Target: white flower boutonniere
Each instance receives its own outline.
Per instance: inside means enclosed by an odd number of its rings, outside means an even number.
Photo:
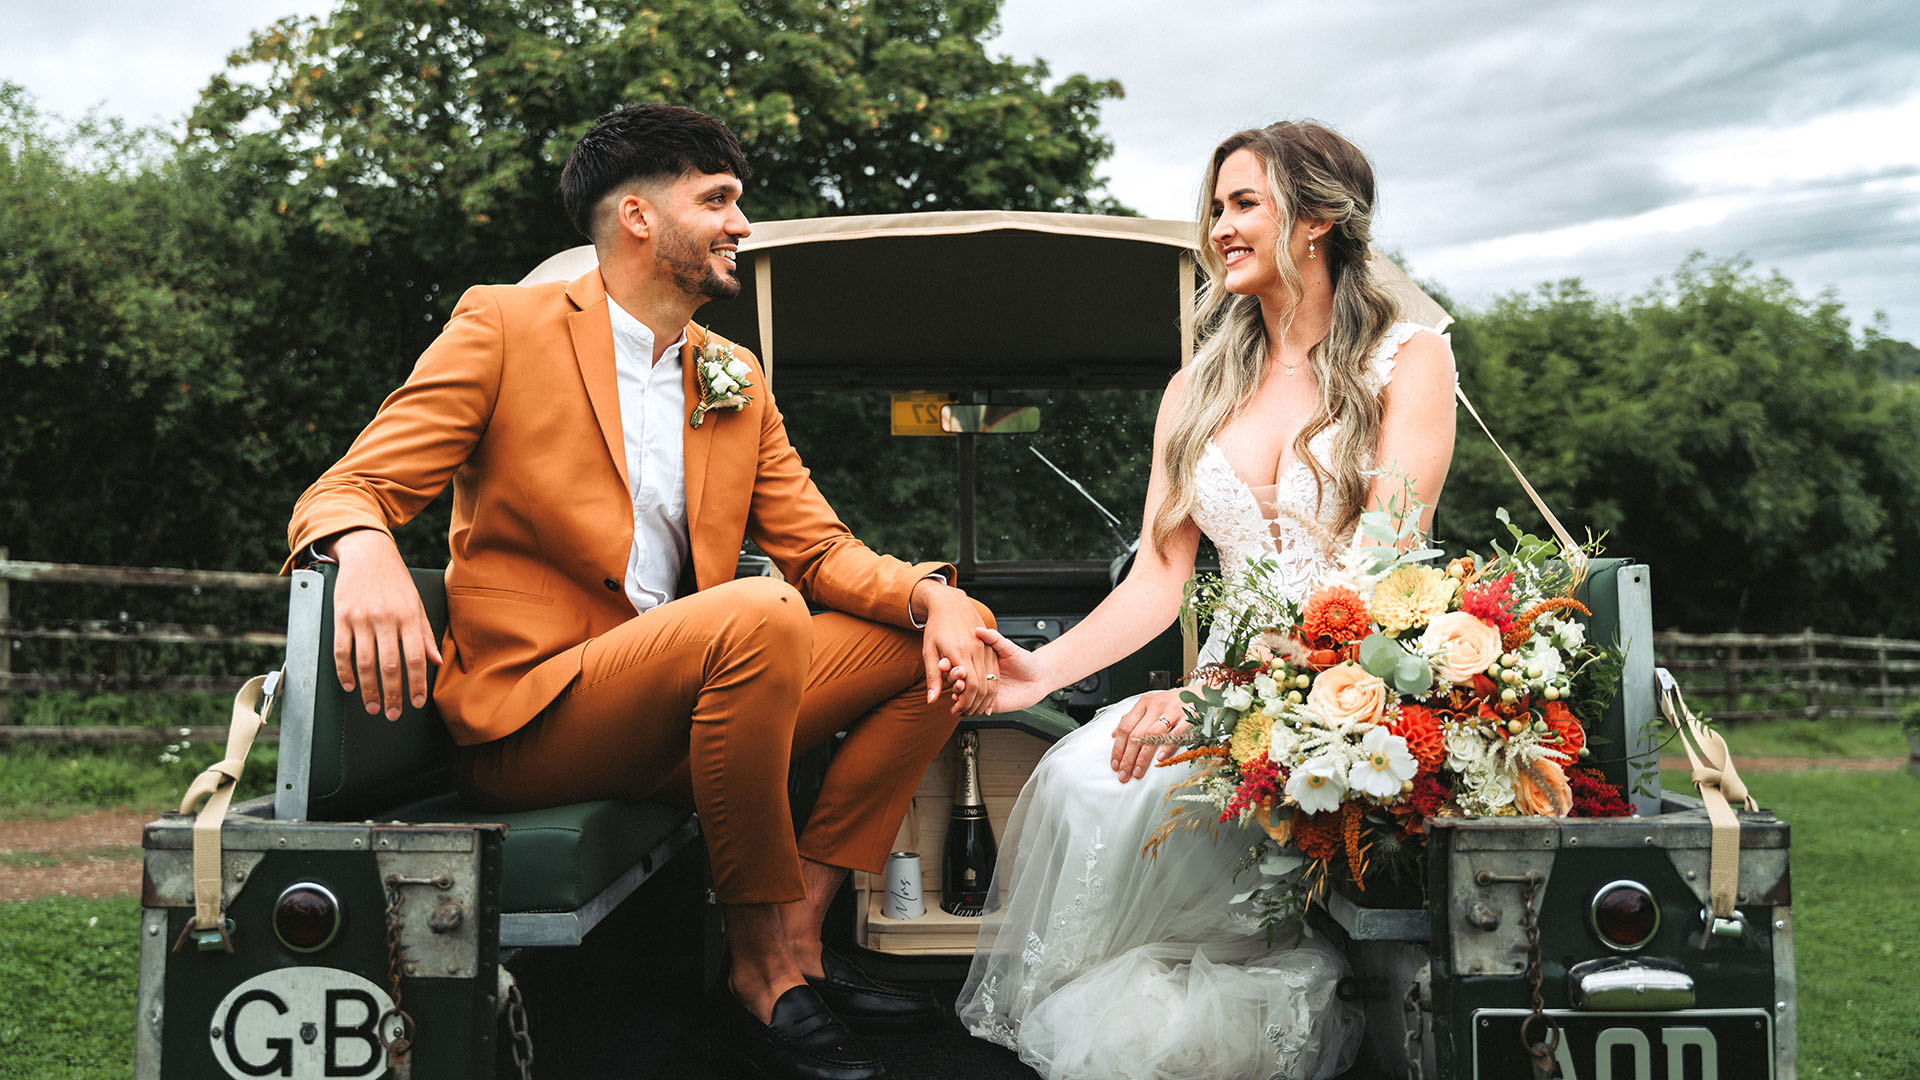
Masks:
[[[695,374],[701,399],[690,415],[690,426],[697,429],[701,426],[708,412],[718,409],[740,409],[753,400],[741,392],[753,385],[750,380],[752,370],[746,362],[735,356],[732,345],[710,343],[697,348],[694,355]]]

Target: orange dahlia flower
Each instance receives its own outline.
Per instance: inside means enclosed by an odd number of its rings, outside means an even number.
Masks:
[[[1307,858],[1325,861],[1342,854],[1345,847],[1342,818],[1339,810],[1317,814],[1295,813],[1292,818],[1292,841]]]
[[[1437,719],[1429,708],[1416,705],[1402,705],[1398,717],[1389,720],[1386,726],[1394,734],[1402,737],[1424,773],[1437,770],[1447,757],[1444,735]]]
[[[1320,590],[1311,597],[1302,613],[1301,632],[1306,639],[1322,646],[1334,648],[1364,638],[1369,631],[1366,604],[1354,590],[1340,586],[1331,586]]]

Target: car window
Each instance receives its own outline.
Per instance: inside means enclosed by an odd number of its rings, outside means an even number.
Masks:
[[[979,561],[1111,559],[1138,537],[1141,511],[1150,470],[1152,429],[1160,395],[1159,389],[1117,389],[995,393],[995,403],[1040,406],[1041,429],[1033,434],[980,437],[977,441],[976,553]],[[1117,530],[1097,508],[1035,455],[1035,449],[1072,478],[1120,521]]]
[[[982,435],[975,438],[976,500],[976,558],[982,562],[1021,560],[1109,560],[1136,537],[1150,465],[1152,427],[1160,391],[1156,389],[996,391],[992,403],[1040,407],[1040,429],[1035,433]],[[957,437],[891,435],[891,391],[799,388],[781,390],[779,401],[791,439],[823,493],[844,522],[873,549],[909,559],[957,559]],[[1118,529],[1034,453],[1035,448],[1081,484],[1120,520]],[[953,400],[969,400],[971,395],[954,393]]]

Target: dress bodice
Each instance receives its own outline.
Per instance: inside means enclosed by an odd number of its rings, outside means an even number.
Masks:
[[[1275,499],[1279,513],[1273,520],[1265,516],[1254,495],[1215,443],[1209,441],[1194,471],[1195,522],[1217,548],[1223,576],[1231,586],[1243,581],[1249,558],[1272,554],[1280,564],[1278,578],[1291,598],[1302,599],[1315,578],[1332,569],[1349,536],[1332,536],[1339,515],[1328,488],[1325,500],[1306,460],[1296,457],[1277,481]],[[1402,345],[1423,328],[1412,322],[1394,323],[1368,360],[1367,375],[1375,395],[1381,392],[1391,379],[1395,357]],[[1308,448],[1320,462],[1328,461],[1339,426],[1336,422],[1310,439]],[[1363,457],[1363,468],[1373,465],[1371,451]]]

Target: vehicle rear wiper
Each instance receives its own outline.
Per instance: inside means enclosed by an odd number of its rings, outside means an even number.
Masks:
[[[1122,526],[1122,522],[1093,496],[1086,488],[1049,459],[1037,448],[1029,444],[1028,449],[1088,501],[1107,521],[1121,542],[1123,550],[1131,550],[1136,538],[1128,536]]]

